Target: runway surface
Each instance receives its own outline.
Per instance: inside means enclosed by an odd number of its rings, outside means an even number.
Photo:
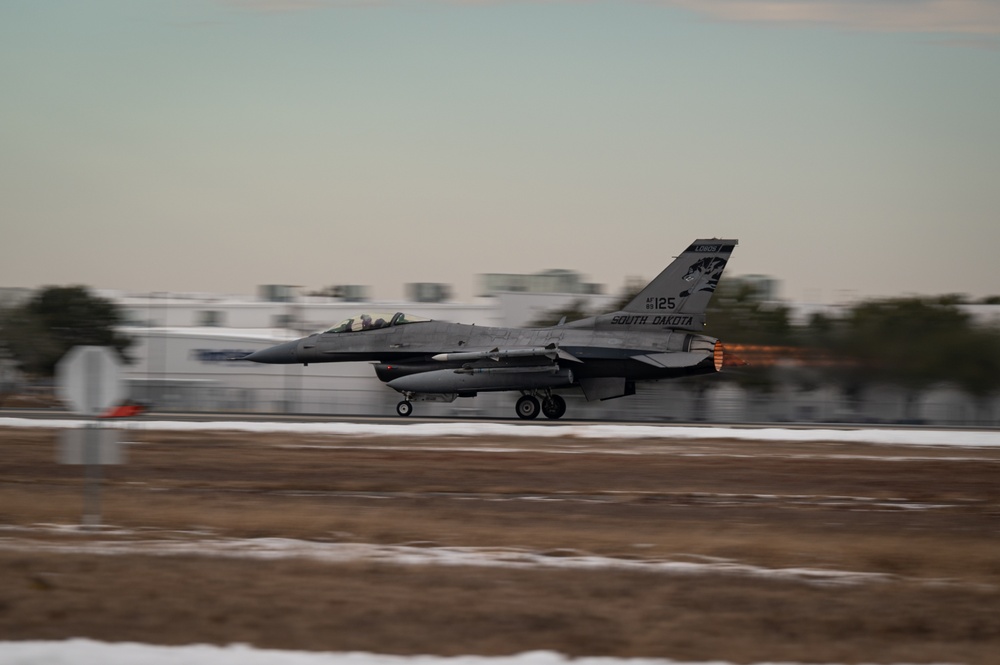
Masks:
[[[142,420],[121,422],[128,463],[103,468],[102,529],[80,528],[84,469],[54,463],[58,430],[77,425],[70,420],[4,419],[0,421],[0,639],[90,639],[168,644],[251,644],[258,648],[395,654],[500,655],[542,650],[573,656],[646,657],[701,662],[989,662],[1000,649],[1000,567],[1000,447],[992,432],[681,427],[641,425],[483,423],[286,423]]]

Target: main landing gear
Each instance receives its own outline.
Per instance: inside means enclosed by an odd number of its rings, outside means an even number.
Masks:
[[[413,410],[413,406],[411,402],[407,400],[403,400],[397,404],[396,409],[398,416],[405,417],[410,416]]]
[[[540,412],[550,419],[557,419],[563,416],[566,411],[566,405],[565,401],[561,396],[553,394],[548,394],[542,397],[541,404],[538,399],[532,395],[524,395],[518,399],[515,409],[519,418],[528,420],[537,418]]]

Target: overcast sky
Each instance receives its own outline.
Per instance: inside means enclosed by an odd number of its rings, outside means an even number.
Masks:
[[[667,0],[604,1],[454,0],[0,0],[0,287],[77,283],[128,290],[253,292],[257,284],[368,284],[376,298],[401,298],[406,281],[450,282],[462,300],[474,294],[477,273],[575,269],[616,293],[629,275],[651,278],[694,238],[739,237],[730,274],[766,273],[782,279],[784,297],[832,302],[848,297],[953,293],[1000,295],[1000,3],[995,0]]]

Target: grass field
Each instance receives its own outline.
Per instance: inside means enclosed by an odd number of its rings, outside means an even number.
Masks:
[[[55,464],[55,431],[0,428],[0,640],[75,638],[172,644],[243,642],[270,648],[410,654],[506,654],[544,648],[572,655],[654,656],[695,660],[831,662],[1000,662],[1000,450],[820,443],[639,440],[336,437],[286,434],[132,432],[127,464],[103,469],[103,531],[77,530],[83,502],[83,469]],[[325,557],[350,545],[371,544],[378,556]],[[474,559],[443,556],[435,563],[408,563],[407,552],[455,553]],[[278,542],[283,548],[262,552],[257,545]],[[671,569],[669,562],[698,565]]]

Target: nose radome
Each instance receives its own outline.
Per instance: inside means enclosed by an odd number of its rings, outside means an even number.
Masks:
[[[296,353],[296,348],[298,344],[298,339],[254,352],[244,357],[243,360],[261,363],[276,364],[284,364],[297,362]]]

